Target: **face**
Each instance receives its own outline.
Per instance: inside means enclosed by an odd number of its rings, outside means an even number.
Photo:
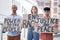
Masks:
[[[50,11],[45,11],[45,15],[47,16],[50,16]]]
[[[16,6],[12,6],[12,12],[15,13],[16,13],[17,9],[17,7]]]
[[[33,14],[37,14],[37,9],[34,7],[32,7],[32,12]]]

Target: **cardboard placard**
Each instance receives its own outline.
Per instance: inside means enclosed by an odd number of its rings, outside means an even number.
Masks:
[[[10,18],[6,18],[4,19],[3,30],[6,31],[10,31],[8,32],[15,31],[20,31],[20,19],[14,19]]]
[[[54,26],[54,24],[58,24],[58,19],[52,18],[43,18],[43,15],[42,17],[39,15],[26,14],[24,14],[23,17],[23,27],[30,27],[34,26],[35,23],[39,23],[38,27],[39,25],[39,31],[43,33],[54,33],[56,29]]]

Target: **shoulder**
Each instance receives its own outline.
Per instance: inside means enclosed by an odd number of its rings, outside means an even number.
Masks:
[[[9,15],[5,18],[11,18],[12,16],[13,15]]]
[[[21,19],[23,17],[21,15],[17,14],[17,17]]]

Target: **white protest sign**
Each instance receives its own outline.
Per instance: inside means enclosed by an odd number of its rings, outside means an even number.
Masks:
[[[39,23],[41,25],[37,25],[39,26],[39,31],[43,33],[54,33],[56,29],[54,26],[54,24],[58,24],[58,19],[52,18],[43,18],[43,15],[41,18],[40,14],[38,15],[26,14],[24,14],[23,19],[23,27],[30,27],[34,26],[35,23]]]
[[[20,19],[15,18],[17,19],[7,18],[6,18],[4,19],[3,30],[11,32],[12,31],[20,31]]]

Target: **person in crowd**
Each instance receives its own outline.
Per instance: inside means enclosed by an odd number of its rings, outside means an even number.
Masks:
[[[31,26],[28,28],[28,40],[39,40],[39,36],[38,27],[35,27],[37,26],[33,23],[30,23],[36,26],[29,25]],[[36,6],[32,6],[31,13],[32,15],[37,16],[35,18],[39,17],[38,16],[38,8]]]
[[[40,39],[43,40],[53,40],[53,33],[40,33]],[[51,9],[49,7],[45,7],[44,10],[44,14],[45,14],[44,18],[51,18]],[[54,27],[57,28],[58,28],[58,24],[54,24]],[[46,26],[46,25],[45,24],[45,26]],[[56,32],[57,34],[57,31]]]
[[[20,40],[20,32],[16,31],[11,32],[13,31],[7,33],[9,34],[6,36],[8,36],[8,40]],[[22,19],[22,17],[21,16],[17,14],[17,9],[18,9],[16,5],[12,5],[12,14],[8,16],[8,18],[17,19]]]

